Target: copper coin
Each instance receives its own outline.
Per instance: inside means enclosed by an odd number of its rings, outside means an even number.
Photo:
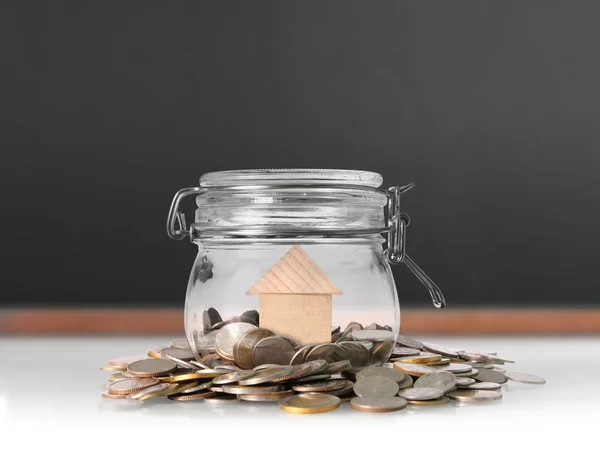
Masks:
[[[340,398],[326,394],[300,394],[287,397],[279,401],[279,407],[286,411],[298,414],[313,414],[331,411],[337,409],[340,405]]]
[[[138,377],[144,377],[161,376],[166,375],[174,371],[177,367],[177,365],[168,359],[160,358],[155,359],[151,358],[132,362],[128,365],[127,372],[132,375]]]
[[[448,403],[450,399],[448,397],[444,396],[442,397],[437,399],[427,400],[408,400],[408,404],[410,405],[417,406],[429,406],[444,405]]]
[[[280,336],[271,336],[261,340],[254,346],[252,358],[255,365],[268,364],[272,364],[287,365],[291,360],[295,353],[292,344],[284,338]]]
[[[109,393],[114,394],[122,394],[126,395],[141,391],[143,389],[154,385],[160,383],[159,379],[152,377],[147,378],[133,378],[113,383],[109,387]]]
[[[239,338],[234,345],[233,352],[234,359],[237,365],[246,370],[253,369],[255,366],[252,353],[255,345],[263,339],[267,337],[275,336],[275,333],[267,329],[261,328],[256,328],[256,329],[248,331]]]

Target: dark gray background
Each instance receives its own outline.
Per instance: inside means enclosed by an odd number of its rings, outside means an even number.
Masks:
[[[386,185],[414,181],[418,186],[405,198],[404,209],[412,215],[407,251],[441,286],[451,307],[498,306],[592,306],[598,304],[598,263],[600,139],[600,26],[600,3],[592,1],[476,1],[384,2],[340,1],[241,1],[183,2],[15,2],[0,13],[2,98],[0,104],[2,139],[1,306],[181,306],[195,249],[189,242],[171,242],[163,229],[172,194],[179,188],[194,185],[201,173],[222,169],[269,167],[336,167],[374,170],[384,175]],[[395,270],[404,305],[429,308],[428,294],[406,269]]]

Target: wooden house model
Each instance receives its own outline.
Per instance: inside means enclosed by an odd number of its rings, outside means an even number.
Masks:
[[[247,291],[245,295],[259,295],[259,301],[260,327],[272,330],[277,334],[293,338],[302,345],[326,342],[331,342],[332,314],[332,295],[343,295],[319,267],[304,251],[300,246],[295,245]]]

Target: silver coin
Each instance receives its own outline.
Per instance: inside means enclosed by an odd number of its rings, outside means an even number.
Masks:
[[[354,341],[363,341],[380,342],[386,340],[394,340],[394,333],[390,331],[381,329],[381,330],[365,330],[356,330],[351,333],[351,336]]]
[[[456,380],[456,385],[459,387],[463,387],[470,386],[476,383],[476,382],[473,378],[463,377],[457,377]]]
[[[413,348],[421,350],[425,349],[424,348],[424,344],[419,341],[407,336],[398,335],[396,339],[396,342],[399,346]]]
[[[506,383],[509,380],[505,374],[492,370],[485,369],[481,369],[477,375],[473,377],[476,381],[492,382],[500,384]]]
[[[476,383],[469,385],[468,384],[468,389],[471,390],[496,390],[501,389],[502,386],[500,384],[491,382],[476,382]]]
[[[160,383],[155,385],[145,388],[140,391],[136,393],[130,394],[127,397],[130,399],[136,400],[144,396],[152,394],[163,391],[168,388],[169,388],[170,384],[168,383]]]
[[[240,369],[234,366],[230,365],[217,365],[212,369],[217,370],[223,370],[231,372],[236,372],[240,371]]]
[[[524,373],[512,372],[506,372],[506,376],[509,380],[521,383],[530,384],[544,384],[547,382],[544,378],[529,374]]]
[[[215,339],[215,347],[218,354],[225,359],[232,360],[234,359],[233,352],[233,348],[238,339],[245,333],[251,330],[257,329],[257,327],[249,323],[241,322],[234,322],[223,326],[219,331]]]
[[[269,382],[275,379],[286,376],[290,374],[294,371],[294,366],[281,366],[276,368],[271,368],[258,371],[254,376],[237,382],[242,386],[255,385]]]
[[[374,348],[374,344],[373,342],[364,340],[365,341],[355,341],[353,342],[362,346],[367,350],[370,351]]]
[[[236,396],[231,394],[221,394],[214,397],[207,398],[203,399],[205,404],[212,405],[227,405],[239,403],[242,401]]]
[[[391,356],[394,357],[415,356],[420,354],[420,350],[418,349],[407,347],[396,347],[394,348],[393,348]]]
[[[408,404],[407,400],[399,397],[356,397],[350,400],[350,406],[354,409],[361,411],[374,412],[388,412],[403,410]]]
[[[212,368],[203,363],[193,360],[192,360],[187,363],[198,368],[198,370],[201,369],[210,369]]]
[[[300,378],[294,380],[294,384],[299,383],[312,382],[317,381],[328,380],[332,379],[330,374],[313,374],[315,375],[310,375]]]
[[[440,389],[432,387],[414,387],[412,388],[404,389],[399,392],[398,395],[403,398],[407,400],[429,400],[441,398],[445,393]]]
[[[253,370],[243,370],[241,371],[233,372],[213,378],[212,383],[214,384],[228,384],[237,382],[256,375],[257,371]]]
[[[368,363],[370,356],[369,352],[365,346],[361,345],[362,341],[348,341],[344,342],[339,342],[337,343],[342,349],[344,353],[344,358],[351,362],[352,367],[359,368],[364,366]]]
[[[333,363],[345,359],[345,350],[340,345],[333,343],[329,343],[327,344],[322,344],[314,346],[307,354],[304,360],[306,362],[323,359],[329,363]]]
[[[338,373],[349,369],[352,367],[352,366],[349,360],[343,360],[335,362],[328,364],[328,367],[323,371],[330,374]]]
[[[339,390],[348,388],[348,380],[329,380],[313,383],[295,384],[290,387],[295,391],[300,392],[326,392]]]
[[[304,363],[307,355],[311,350],[314,347],[318,345],[319,344],[310,344],[302,347],[297,351],[295,353],[292,357],[290,361],[290,365],[295,365]]]
[[[222,392],[229,394],[250,394],[267,393],[276,392],[284,390],[284,386],[278,385],[262,384],[260,385],[251,386],[231,385],[226,385],[222,386]]]
[[[457,380],[453,373],[443,371],[424,375],[414,382],[414,388],[420,388],[429,387],[441,390],[444,393],[449,391],[457,384]]]
[[[284,366],[277,364],[262,364],[262,365],[255,366],[253,370],[257,371],[274,368],[279,368],[284,367]]]
[[[457,374],[470,372],[472,370],[472,366],[469,365],[464,363],[451,363],[448,365],[443,367],[443,370],[446,371]]]
[[[197,366],[194,365],[188,362],[172,356],[166,355],[164,355],[164,358],[169,360],[177,364],[179,367],[190,370],[198,370]]]
[[[365,377],[358,380],[354,385],[354,391],[356,395],[363,397],[388,397],[395,396],[399,390],[398,383],[390,378],[375,376],[371,377]]]
[[[207,352],[211,352],[211,353],[215,351],[215,340],[217,335],[219,331],[215,330],[216,331],[211,331],[201,336],[194,338],[194,343],[193,345],[199,353]]]
[[[392,368],[382,367],[369,367],[360,371],[356,376],[357,380],[367,377],[382,377],[391,379],[398,384],[402,383],[405,379],[407,375],[400,371],[396,370]]]
[[[252,353],[252,359],[255,365],[268,364],[272,364],[287,365],[292,359],[295,352],[292,344],[285,338],[281,336],[271,336],[261,339],[254,347]]]
[[[502,399],[502,391],[476,390],[458,390],[447,393],[446,396],[455,400],[463,402],[489,401],[494,400],[498,400]]]
[[[431,352],[439,354],[443,356],[450,357],[458,357],[460,353],[464,352],[464,350],[455,349],[443,346],[436,344],[422,342],[425,349]]]
[[[479,369],[472,368],[471,371],[462,373],[455,373],[455,376],[458,377],[472,377],[478,375],[479,371]]]

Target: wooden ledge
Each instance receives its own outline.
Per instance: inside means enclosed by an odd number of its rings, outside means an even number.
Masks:
[[[403,310],[401,317],[401,329],[403,334],[462,335],[505,334],[600,334],[600,310],[498,310],[494,309],[468,310],[435,310]],[[183,309],[29,309],[27,310],[0,310],[0,335],[51,335],[122,334],[139,335],[148,334],[183,335]]]

